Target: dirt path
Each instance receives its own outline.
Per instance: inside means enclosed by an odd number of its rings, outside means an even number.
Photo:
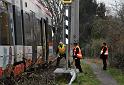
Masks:
[[[85,63],[88,63],[90,66],[91,64],[92,69],[94,73],[101,82],[101,85],[118,85],[116,81],[117,80],[115,80],[108,74],[103,70],[102,69],[102,65],[92,62],[91,62],[88,60],[89,61]],[[89,63],[89,62],[90,62],[90,63]]]

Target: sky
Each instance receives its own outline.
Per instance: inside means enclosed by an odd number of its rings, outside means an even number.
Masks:
[[[110,11],[110,14],[115,15],[116,14],[115,9],[119,9],[120,8],[120,4],[124,3],[124,0],[95,0],[99,3],[101,2],[105,3],[106,6],[109,11],[110,9],[109,13]]]
[[[97,2],[103,2],[108,5],[115,3],[114,2],[114,0],[97,0]]]

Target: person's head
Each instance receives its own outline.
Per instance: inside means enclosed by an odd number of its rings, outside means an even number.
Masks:
[[[103,45],[106,46],[106,43],[104,41]]]
[[[78,44],[79,43],[74,43],[74,46],[77,46]]]
[[[59,45],[62,45],[63,43],[64,42],[59,42]]]

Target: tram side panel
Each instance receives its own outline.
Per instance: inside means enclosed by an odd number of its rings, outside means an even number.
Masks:
[[[43,44],[41,44],[42,42],[41,37],[43,37],[42,39],[47,36],[41,36],[41,34],[46,35],[43,33],[44,31],[41,32],[40,29],[43,28],[41,29],[45,29],[44,25],[45,26],[44,22],[42,25],[42,28],[40,25],[40,20],[37,18],[35,16],[36,13],[31,10],[30,11],[28,10],[22,10],[21,13],[22,11],[21,15],[22,13],[22,32],[24,32],[20,35],[22,36],[21,38],[23,42],[23,56],[20,56],[17,54],[19,50],[17,48],[19,48],[20,45],[18,44],[17,43],[16,48],[17,52],[15,53],[19,56],[16,56],[16,60],[15,63],[17,63],[14,70],[15,70],[14,72],[15,76],[19,74],[24,70],[21,68],[25,66],[21,65],[21,66],[19,65],[23,63],[18,63],[24,60],[20,60],[24,58],[25,60],[26,58],[26,68],[30,67],[33,64],[38,63],[38,64],[42,62],[41,58],[42,59],[43,59],[44,62],[44,58],[47,58],[43,56],[46,52],[43,53],[42,50],[43,52],[43,46],[44,48],[47,47]],[[16,41],[18,40],[19,44],[21,40],[19,41],[17,37],[17,34],[15,33],[15,39],[16,37],[15,41]],[[18,22],[20,22],[16,18],[14,19],[15,21],[14,25]],[[18,12],[13,13],[16,15]],[[17,31],[15,28],[15,32],[18,32]],[[38,52],[40,52],[39,54],[38,56]],[[14,27],[16,28],[16,26]],[[23,40],[22,38],[23,36]],[[21,18],[20,19],[21,21]],[[44,42],[45,44],[45,41]],[[44,54],[41,54],[42,53]]]
[[[28,7],[28,4],[31,3],[31,2],[27,0],[23,0],[25,8],[21,9],[21,6],[19,6],[20,2],[18,1],[13,5],[10,3],[5,2],[4,4],[6,9],[1,10],[2,8],[1,6],[0,9],[0,54],[0,76],[4,75],[3,74],[3,72],[8,66],[9,65],[14,65],[15,68],[14,71],[13,70],[15,76],[19,74],[24,71],[24,66],[23,59],[26,58],[26,68],[30,66],[31,66],[32,62],[34,63],[41,64],[48,62],[49,50],[49,46],[48,41],[49,43],[48,32],[48,21],[45,15],[41,15],[42,13],[38,7],[33,4],[32,5],[33,9],[30,8],[32,7]],[[12,72],[12,68],[11,70],[7,73],[11,73]],[[38,11],[34,11],[35,8]],[[27,1],[26,3],[24,2]],[[25,9],[26,7],[26,11]]]
[[[50,22],[51,17],[46,14],[44,9],[43,6],[40,5],[37,1],[38,0],[24,0],[23,3],[23,15],[27,14],[29,17],[30,30],[31,32],[32,42],[33,42],[32,45],[29,46],[32,46],[32,52],[33,50],[32,54],[33,52],[32,56],[33,62],[37,62],[37,60],[38,58],[38,61],[41,60],[43,61],[39,61],[43,63],[49,62],[48,61],[49,51],[49,47],[48,32],[47,33],[48,29],[48,24],[51,25],[51,20]],[[26,40],[27,35],[29,35],[29,34],[25,34],[26,31],[25,30],[27,30],[27,28],[29,28],[29,27],[26,28],[25,29],[25,24],[27,24],[25,20],[25,16],[23,19],[24,19],[24,39],[25,39],[24,42],[26,47],[26,42],[29,37]]]
[[[14,62],[14,54],[13,41],[12,36],[14,36],[10,33],[13,31],[13,22],[12,15],[13,17],[12,13],[13,13],[12,9],[12,5],[7,3],[8,2],[1,1],[0,4],[1,4],[0,7],[0,79],[4,73],[4,71],[8,65],[13,64]]]

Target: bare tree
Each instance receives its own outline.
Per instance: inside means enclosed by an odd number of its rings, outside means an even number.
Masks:
[[[44,3],[47,9],[50,11],[52,20],[52,24],[53,26],[58,28],[63,26],[61,25],[63,24],[61,24],[63,20],[63,15],[64,11],[62,2],[59,0],[44,0]],[[42,0],[42,2],[43,2],[43,1]]]
[[[59,42],[62,38],[63,23],[64,11],[63,2],[62,4],[61,0],[39,0],[41,4],[43,4],[45,8],[49,9],[48,10],[51,14],[51,26],[54,33],[53,40],[54,45],[53,43],[54,47],[53,45],[54,51],[55,53],[55,49],[58,47],[56,47]]]

